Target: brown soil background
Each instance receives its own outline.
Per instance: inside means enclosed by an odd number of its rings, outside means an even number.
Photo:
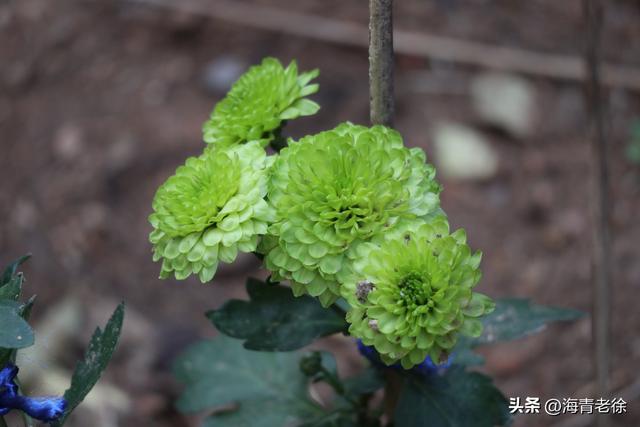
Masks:
[[[201,313],[243,293],[242,277],[256,273],[257,264],[249,257],[226,269],[207,287],[192,279],[183,283],[157,280],[158,268],[151,260],[147,218],[155,189],[186,157],[201,151],[200,127],[222,92],[212,92],[202,83],[207,64],[224,56],[248,65],[270,55],[285,61],[295,58],[302,69],[321,68],[320,91],[314,98],[323,106],[316,118],[298,120],[286,129],[294,137],[325,129],[345,120],[366,124],[368,116],[367,51],[252,29],[120,1],[22,0],[0,3],[0,260],[3,264],[29,251],[34,257],[25,267],[28,291],[39,294],[35,323],[46,310],[45,306],[75,295],[90,314],[88,325],[103,322],[117,300],[126,300],[130,311],[125,330],[127,337],[104,379],[127,393],[132,403],[116,424],[124,426],[194,426],[194,422],[175,413],[170,404],[180,389],[171,379],[169,368],[172,358],[190,342],[215,333]],[[497,176],[482,182],[444,182],[443,204],[454,226],[466,228],[471,245],[484,251],[482,291],[494,296],[523,296],[539,302],[590,311],[590,273],[589,160],[586,115],[579,84],[531,78],[538,99],[536,132],[519,141],[489,129],[484,130],[501,159]],[[546,52],[580,54],[584,41],[579,0],[439,0],[400,0],[396,6],[396,27]],[[637,300],[640,283],[640,169],[626,161],[624,151],[632,121],[640,116],[640,94],[615,88],[609,92],[610,107],[614,282],[613,337],[614,384],[617,389],[635,382],[640,354],[640,313]],[[588,319],[571,324],[553,326],[540,335],[487,350],[487,368],[507,396],[586,397],[593,377]],[[429,128],[440,119],[477,125],[478,118],[469,103],[468,82],[482,70],[415,58],[397,58],[397,126],[410,146],[421,146],[431,155]],[[640,3],[630,0],[608,1],[604,43],[606,60],[640,67]],[[260,3],[366,24],[368,2],[351,0],[255,1]],[[335,339],[328,343],[346,356],[345,373],[360,364],[349,343]],[[629,403],[629,413],[614,420],[617,426],[640,426],[638,400]],[[546,426],[562,420],[543,416],[518,418],[516,426]],[[416,87],[420,78],[430,89]],[[69,368],[70,355],[60,362]],[[91,333],[87,326],[80,344]]]

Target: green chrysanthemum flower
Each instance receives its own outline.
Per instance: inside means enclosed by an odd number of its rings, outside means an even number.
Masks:
[[[340,285],[348,276],[356,247],[376,235],[389,232],[400,219],[418,218],[429,214],[438,207],[440,186],[434,181],[435,169],[426,163],[424,152],[419,148],[409,149],[404,147],[400,135],[395,131],[379,125],[371,128],[345,123],[333,130],[306,137],[282,150],[274,165],[270,181],[269,200],[276,210],[276,219],[261,247],[267,268],[274,272],[274,279],[290,279],[295,295],[307,293],[318,297],[323,305],[328,306],[340,296]]]
[[[318,76],[319,72],[315,70],[298,75],[297,65],[293,60],[286,69],[275,58],[265,58],[261,64],[250,68],[233,86],[225,98],[217,104],[210,117],[203,127],[204,142],[224,146],[258,140],[264,145],[274,139],[283,121],[314,114],[318,111],[319,105],[305,97],[318,91],[318,84],[308,84],[311,80]]]
[[[219,261],[230,263],[234,261],[238,251],[249,252],[254,251],[258,243],[258,237],[266,233],[269,221],[273,220],[273,212],[264,199],[267,189],[267,171],[271,160],[257,141],[251,143],[225,148],[207,149],[201,156],[189,158],[158,190],[153,201],[154,213],[148,218],[154,229],[149,236],[153,245],[154,261],[162,260],[161,278],[167,278],[173,273],[177,279],[183,280],[192,274],[197,274],[203,283],[210,281],[215,274]]]
[[[385,363],[390,364],[400,361],[403,367],[408,369],[422,362],[427,355],[436,362],[448,356],[457,341],[459,334],[476,337],[481,334],[482,324],[479,318],[495,309],[493,301],[486,296],[471,291],[481,277],[479,266],[481,256],[479,252],[472,254],[466,243],[464,229],[449,234],[447,221],[442,215],[428,222],[415,221],[404,223],[387,235],[359,247],[352,278],[344,284],[342,291],[352,308],[347,314],[350,334],[361,339],[364,344],[374,346]]]

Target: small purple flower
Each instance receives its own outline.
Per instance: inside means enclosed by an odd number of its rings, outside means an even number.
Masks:
[[[446,362],[439,364],[434,363],[428,355],[424,361],[413,367],[409,371],[421,374],[426,376],[444,371],[451,366],[453,357],[449,357]],[[389,366],[383,363],[374,347],[364,345],[361,340],[357,339],[357,344],[359,352],[375,366],[379,368],[393,369],[396,370],[404,370],[399,362]]]
[[[0,416],[3,416],[13,409],[20,410],[24,412],[33,418],[46,422],[51,422],[56,420],[64,414],[67,404],[64,398],[54,397],[28,397],[19,395],[19,388],[15,381],[15,378],[18,372],[18,367],[10,363],[5,366],[0,372]]]

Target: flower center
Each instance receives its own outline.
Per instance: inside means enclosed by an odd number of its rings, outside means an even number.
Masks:
[[[415,272],[411,272],[403,277],[398,284],[399,295],[402,302],[407,306],[419,306],[432,304],[430,299],[432,292],[429,280],[422,274]]]

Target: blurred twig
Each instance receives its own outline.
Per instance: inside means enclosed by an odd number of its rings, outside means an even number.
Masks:
[[[585,60],[585,65],[588,74],[586,99],[590,117],[590,125],[592,148],[593,185],[592,190],[593,228],[593,307],[592,333],[594,344],[594,359],[596,371],[596,395],[608,398],[610,386],[611,332],[610,327],[611,305],[611,267],[609,213],[610,200],[609,189],[608,151],[605,127],[606,100],[603,95],[600,79],[601,34],[603,23],[603,8],[601,0],[583,0],[584,12],[587,25]],[[599,427],[609,426],[609,416],[599,413],[597,423]]]
[[[395,52],[399,54],[414,56],[531,75],[564,80],[582,82],[588,78],[581,57],[542,53],[414,32],[395,30],[394,35]],[[123,1],[177,10],[223,20],[236,24],[339,44],[361,47],[368,47],[368,29],[362,25],[271,7],[225,0],[206,1],[196,0],[123,0]],[[640,70],[630,66],[607,64],[601,64],[602,84],[613,87],[619,87],[640,91]]]

